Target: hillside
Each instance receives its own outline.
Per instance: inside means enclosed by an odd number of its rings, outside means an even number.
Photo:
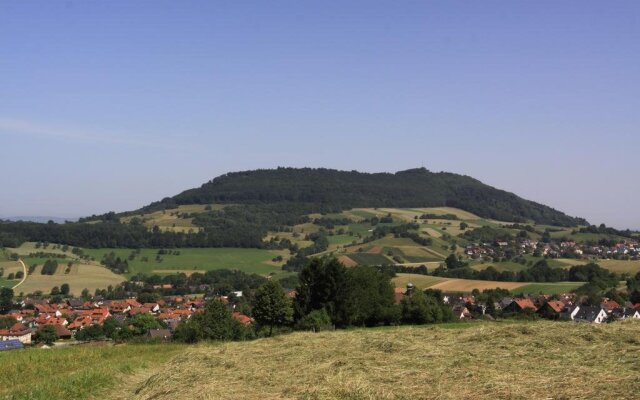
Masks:
[[[200,188],[191,189],[143,208],[145,212],[175,207],[179,205],[222,203],[235,204],[269,204],[288,203],[307,204],[320,211],[362,207],[455,207],[474,213],[481,217],[507,221],[523,222],[529,220],[539,223],[562,226],[575,226],[587,223],[584,219],[570,217],[563,213],[546,206],[523,199],[511,193],[491,187],[471,177],[446,172],[434,173],[422,168],[408,170],[395,173],[367,173],[326,169],[296,168],[269,169],[228,173],[203,184]]]
[[[602,326],[553,322],[515,323],[475,323],[311,333],[298,333],[255,341],[191,346],[126,345],[114,347],[80,347],[42,351],[37,349],[0,354],[1,363],[8,366],[7,373],[0,375],[0,397],[16,399],[99,398],[116,399],[398,399],[593,398],[635,398],[640,388],[638,377],[640,342],[637,337],[640,326],[637,322],[615,323]],[[28,364],[34,368],[20,368]]]

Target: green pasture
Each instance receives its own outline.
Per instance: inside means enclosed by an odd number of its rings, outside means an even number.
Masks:
[[[584,284],[584,282],[560,282],[556,283],[531,283],[520,287],[516,289],[511,290],[512,293],[517,295],[524,294],[536,294],[540,293],[553,295],[554,294],[559,294],[568,293]]]
[[[273,258],[281,253],[277,251],[247,248],[182,248],[169,250],[174,251],[179,251],[181,255],[160,255],[161,261],[157,261],[158,249],[141,249],[140,254],[130,261],[129,257],[132,253],[132,249],[85,249],[85,253],[90,255],[98,261],[102,260],[104,255],[113,251],[116,255],[129,262],[129,275],[140,273],[152,274],[157,273],[172,273],[180,271],[198,271],[203,272],[208,270],[225,269],[234,269],[249,273],[265,275],[272,273],[280,274],[284,271],[270,263]],[[145,256],[149,261],[142,261]]]

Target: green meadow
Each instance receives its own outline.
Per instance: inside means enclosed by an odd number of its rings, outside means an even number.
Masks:
[[[249,273],[265,275],[273,273],[282,274],[282,270],[270,261],[275,257],[283,254],[279,251],[247,248],[182,248],[169,250],[173,252],[179,251],[180,255],[170,254],[158,255],[158,249],[143,249],[130,261],[129,257],[134,250],[128,249],[84,249],[85,253],[93,257],[97,262],[101,261],[106,254],[113,252],[119,257],[128,261],[129,267],[129,276],[138,273],[152,274],[173,273],[181,271],[192,272],[202,272],[219,269],[234,269]],[[149,261],[144,261],[145,257]],[[160,260],[155,259],[159,256]]]
[[[540,293],[549,294],[559,294],[568,293],[575,289],[584,284],[584,282],[560,282],[556,283],[531,283],[512,290],[511,291],[514,295],[529,294],[536,294]]]

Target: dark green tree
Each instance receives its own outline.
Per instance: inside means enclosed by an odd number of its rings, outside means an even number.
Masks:
[[[304,266],[299,275],[299,284],[294,304],[296,320],[300,319],[311,312],[316,310],[325,309],[334,324],[339,327],[349,326],[351,322],[353,305],[350,282],[350,278],[345,267],[335,258],[314,258]]]
[[[36,334],[34,339],[36,342],[43,343],[49,345],[53,344],[57,339],[58,341],[58,336],[56,332],[54,327],[50,325],[46,325],[41,328]]]
[[[4,287],[0,288],[0,315],[8,312],[12,309],[13,305],[13,299],[14,293],[12,289]]]
[[[286,294],[278,282],[273,280],[269,280],[256,291],[252,304],[252,309],[253,317],[260,326],[264,326],[269,328],[268,336],[272,336],[274,327],[277,327],[289,325],[293,320],[293,309],[291,301]]]
[[[351,310],[351,324],[359,326],[374,326],[380,324],[391,324],[397,322],[398,313],[394,301],[394,289],[391,283],[389,275],[381,272],[375,268],[364,266],[358,266],[353,268],[348,269],[350,300],[352,305]]]
[[[441,322],[443,321],[443,310],[433,297],[428,297],[421,291],[417,290],[410,296],[405,296],[401,302],[401,313],[403,322],[409,324],[427,324]]]
[[[61,294],[66,296],[69,295],[70,291],[70,287],[69,284],[65,283],[60,286],[60,292]]]
[[[225,304],[218,300],[214,299],[206,303],[204,313],[195,315],[190,319],[195,319],[195,322],[202,328],[202,334],[198,336],[208,339],[217,340],[232,340],[234,337],[234,325],[238,323],[232,317],[231,313]]]
[[[8,329],[12,326],[17,323],[17,320],[15,318],[11,317],[0,317],[0,330],[4,329]]]

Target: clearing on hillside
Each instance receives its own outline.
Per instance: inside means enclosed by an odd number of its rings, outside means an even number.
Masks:
[[[167,363],[156,367],[155,374],[131,377],[111,395],[126,399],[347,399],[448,399],[637,398],[640,388],[638,373],[640,342],[636,337],[640,325],[635,321],[596,325],[550,322],[504,323],[451,324],[443,326],[393,328],[312,333],[298,333],[262,340],[190,347]]]

